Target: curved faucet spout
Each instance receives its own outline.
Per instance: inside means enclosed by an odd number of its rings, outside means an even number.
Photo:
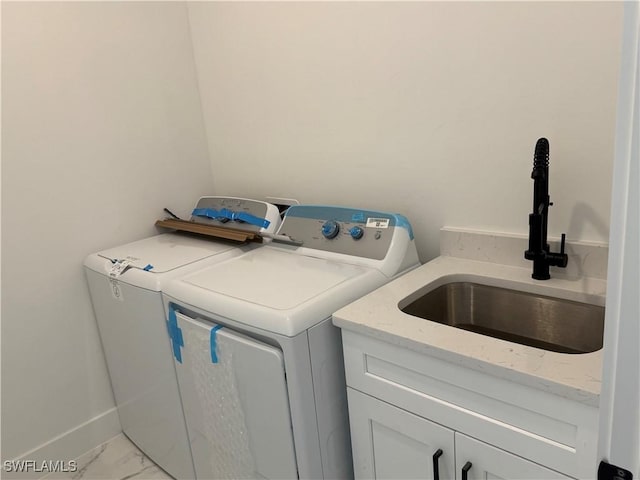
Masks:
[[[550,252],[550,247],[547,242],[548,209],[551,205],[548,188],[549,182],[549,141],[545,138],[540,138],[536,143],[531,177],[534,181],[533,202],[533,212],[529,216],[529,248],[523,253],[526,259],[533,261],[533,269],[532,278],[540,280],[550,279],[549,266],[558,266],[564,268],[568,262],[568,257],[564,252],[564,233],[560,253]]]

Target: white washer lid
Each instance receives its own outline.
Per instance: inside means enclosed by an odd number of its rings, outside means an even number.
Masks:
[[[211,293],[215,293],[276,310],[290,310],[355,277],[362,275],[371,269],[303,255],[267,246],[238,257],[219,263],[187,277],[183,281]]]
[[[164,273],[200,260],[229,251],[238,247],[235,245],[221,242],[217,240],[200,239],[184,235],[168,233],[159,235],[109,249],[99,252],[97,255],[111,261],[129,259],[133,268],[144,269],[149,265],[153,266],[149,271],[153,273]]]

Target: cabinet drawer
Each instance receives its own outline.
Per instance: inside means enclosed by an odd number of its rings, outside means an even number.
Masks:
[[[411,351],[367,337],[343,330],[343,342],[347,385],[409,411],[513,453],[576,478],[595,477],[598,415],[597,409],[556,395]]]

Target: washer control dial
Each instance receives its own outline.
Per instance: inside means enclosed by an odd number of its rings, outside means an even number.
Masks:
[[[350,236],[355,240],[358,240],[362,238],[364,234],[364,232],[363,228],[358,226],[353,226],[349,231]]]
[[[328,220],[323,224],[322,229],[322,235],[328,239],[332,239],[336,237],[340,231],[340,227],[339,223],[334,220]]]

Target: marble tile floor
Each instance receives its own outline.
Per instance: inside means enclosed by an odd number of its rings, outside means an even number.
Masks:
[[[89,451],[77,459],[77,471],[66,473],[52,473],[42,478],[49,480],[55,479],[68,480],[82,479],[87,480],[127,480],[131,479],[160,480],[172,480],[172,478],[149,459],[124,435],[120,434],[107,442]]]

